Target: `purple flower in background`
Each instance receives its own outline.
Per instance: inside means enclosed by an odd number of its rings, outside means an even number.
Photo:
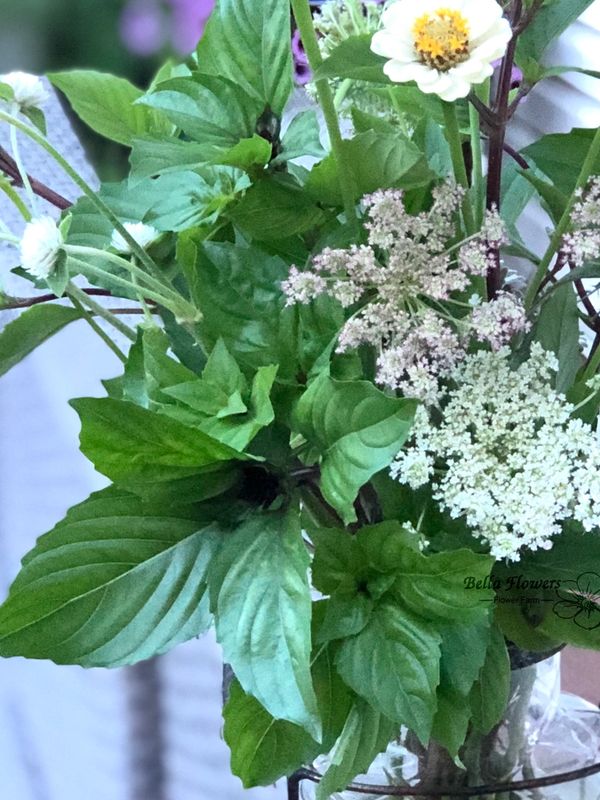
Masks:
[[[295,29],[292,40],[292,51],[295,68],[295,75],[297,84],[304,85],[310,81],[312,76],[307,57],[301,40],[299,31]]]
[[[164,12],[157,0],[130,0],[122,12],[120,23],[120,32],[122,40],[130,51],[136,55],[149,56],[161,49],[165,43],[165,33],[167,26]]]
[[[122,39],[130,51],[138,55],[146,56],[154,54],[168,44],[180,55],[187,55],[193,50],[201,37],[205,24],[215,5],[215,0],[167,0],[163,2],[156,0],[129,0],[121,15],[120,30]]]
[[[215,5],[215,0],[169,0],[169,4],[172,8],[172,21],[171,25],[173,46],[182,55],[189,54],[195,47],[200,39],[206,23]]]
[[[511,76],[511,90],[516,89],[520,87],[523,81],[524,76],[522,71],[519,67],[515,65],[512,69]],[[502,59],[498,59],[492,63],[493,69],[498,69],[502,63]]]

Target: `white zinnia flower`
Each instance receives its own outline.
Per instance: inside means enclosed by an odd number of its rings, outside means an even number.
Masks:
[[[49,99],[49,95],[44,85],[37,75],[16,71],[4,75],[0,75],[0,82],[8,85],[13,90],[14,100],[21,108],[40,108]]]
[[[503,10],[496,0],[399,0],[385,11],[382,18],[383,29],[374,35],[371,46],[374,52],[390,59],[384,66],[384,71],[394,83],[416,81],[422,92],[438,94],[445,102],[468,96],[472,84],[480,84],[493,73],[493,62],[504,55],[512,34],[510,24],[503,16]]]
[[[21,267],[35,277],[44,279],[50,276],[54,269],[63,243],[63,237],[55,221],[50,216],[43,216],[33,220],[26,225],[20,244]]]
[[[160,235],[159,231],[152,226],[141,222],[125,222],[124,227],[129,234],[142,248],[146,248],[156,240]],[[123,254],[131,254],[132,251],[130,245],[125,239],[120,232],[114,229],[111,240],[111,247]]]

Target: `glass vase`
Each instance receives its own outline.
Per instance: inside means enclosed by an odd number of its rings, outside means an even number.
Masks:
[[[460,754],[463,767],[455,763],[445,749],[435,743],[424,748],[413,734],[404,730],[373,763],[367,774],[358,777],[352,786],[360,786],[358,791],[347,790],[333,796],[332,800],[374,800],[381,797],[399,797],[452,800],[459,797],[477,796],[490,800],[600,800],[600,773],[578,777],[578,771],[591,772],[600,760],[600,713],[597,708],[579,698],[560,692],[560,654],[543,657],[514,649],[511,654],[512,668],[509,699],[503,718],[486,737],[470,732]],[[316,776],[327,769],[327,758],[322,758],[314,766],[314,772],[307,771],[300,789],[301,800],[314,800]]]

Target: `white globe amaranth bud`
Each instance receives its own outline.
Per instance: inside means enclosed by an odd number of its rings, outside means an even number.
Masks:
[[[123,226],[133,239],[137,242],[139,246],[145,249],[160,237],[160,232],[152,226],[141,222],[125,222]],[[132,250],[130,244],[125,239],[121,233],[115,229],[112,234],[111,243],[111,247],[121,254],[131,254]]]
[[[49,100],[49,95],[40,77],[29,73],[16,71],[4,75],[0,75],[0,82],[8,85],[13,90],[14,100],[22,109],[36,108],[40,108]]]
[[[22,268],[36,278],[46,279],[52,274],[56,266],[64,241],[62,234],[54,219],[48,216],[43,216],[34,219],[26,225],[20,244],[20,256]]]

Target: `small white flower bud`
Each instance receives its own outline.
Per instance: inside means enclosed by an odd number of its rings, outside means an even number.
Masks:
[[[141,222],[125,222],[124,227],[133,239],[144,249],[154,242],[160,236],[160,232],[152,226]],[[130,245],[125,239],[120,232],[114,229],[111,240],[111,247],[121,254],[131,254],[132,250]]]
[[[6,74],[0,76],[0,83],[6,84],[12,88],[14,96],[14,100],[22,109],[35,108],[41,108],[50,97],[44,85],[39,77],[35,75],[17,71]]]
[[[26,225],[20,244],[21,267],[35,277],[45,279],[51,275],[55,267],[62,246],[64,242],[63,237],[55,221],[50,216],[43,216],[33,220]]]

